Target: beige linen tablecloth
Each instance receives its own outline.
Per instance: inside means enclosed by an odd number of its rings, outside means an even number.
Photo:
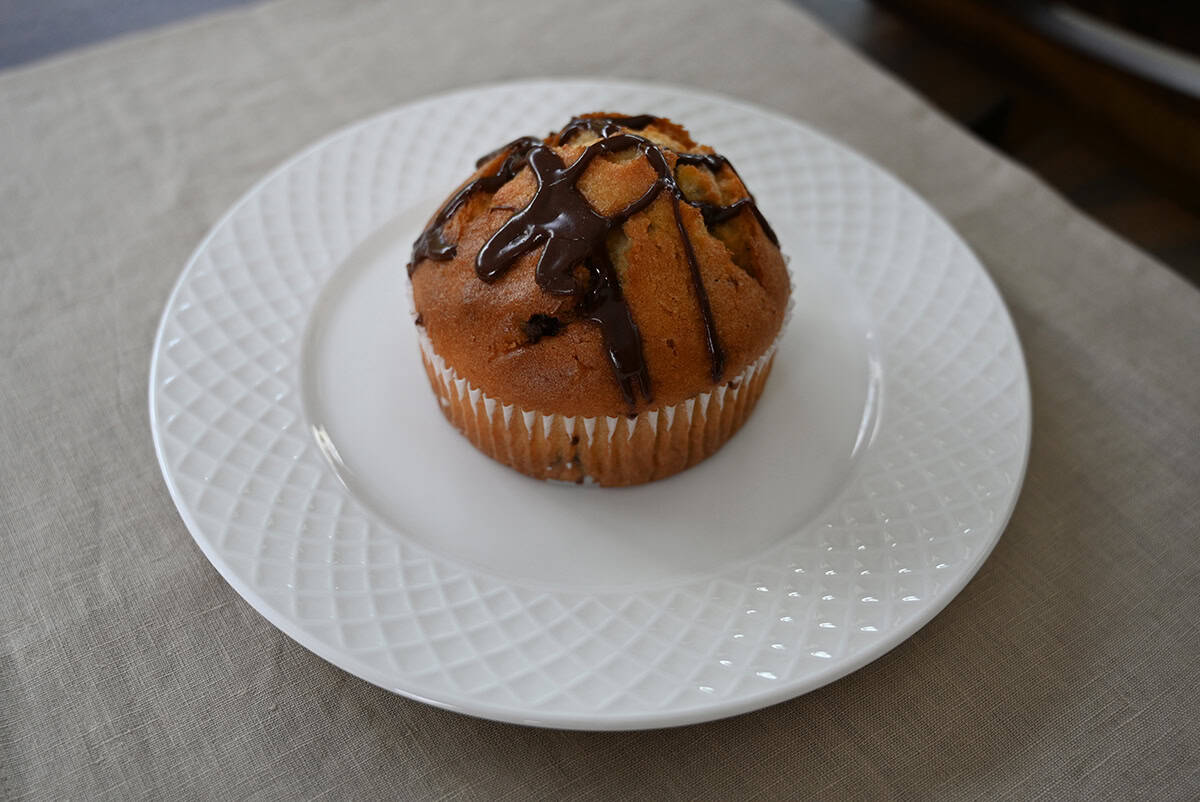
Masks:
[[[318,3],[301,0],[246,9],[114,43],[0,76],[0,797],[112,797],[689,798],[902,797],[1197,798],[1200,786],[1200,293],[1068,206],[1034,178],[972,139],[786,4],[689,2]],[[668,731],[596,734],[534,730],[462,717],[388,694],[317,659],[274,629],[227,586],[192,543],[166,491],[152,451],[146,404],[148,361],[158,315],[187,256],[208,228],[263,172],[331,129],[407,100],[465,84],[541,75],[613,76],[679,83],[730,94],[805,120],[869,154],[927,197],[974,247],[996,280],[1016,320],[1031,373],[1036,424],[1027,481],[1010,526],[980,574],[936,620],[886,657],[829,687],[772,708],[725,721]]]

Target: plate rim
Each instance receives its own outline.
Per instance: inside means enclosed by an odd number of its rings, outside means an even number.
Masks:
[[[944,610],[976,575],[1010,524],[1025,483],[1032,442],[1032,394],[1027,363],[1018,330],[999,287],[973,248],[931,203],[888,169],[854,147],[801,120],[770,107],[704,89],[659,82],[580,75],[522,79],[475,84],[413,98],[336,128],[277,164],[245,190],[211,226],[189,256],[166,297],[153,340],[148,381],[148,421],[160,474],[191,538],[226,582],[256,611],[289,638],[332,665],[395,694],[453,712],[494,721],[547,728],[586,731],[613,731],[654,729],[698,724],[742,714],[791,700],[851,674],[877,660],[913,636]],[[360,661],[353,653],[328,645],[282,613],[239,577],[232,567],[200,533],[202,529],[187,504],[168,464],[155,414],[161,347],[171,312],[190,272],[216,235],[265,186],[314,153],[357,130],[368,127],[406,107],[494,89],[548,84],[604,86],[627,89],[644,89],[676,94],[751,112],[783,125],[800,128],[823,143],[850,153],[892,181],[901,193],[938,221],[963,248],[997,302],[1002,321],[1012,339],[1020,380],[1020,462],[1005,510],[987,543],[961,573],[931,596],[915,615],[860,651],[821,670],[753,692],[701,706],[634,713],[561,713],[551,710],[526,711],[522,708],[454,697],[430,697],[396,685],[379,671]]]

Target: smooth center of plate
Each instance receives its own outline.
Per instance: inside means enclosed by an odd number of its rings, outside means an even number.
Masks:
[[[401,538],[417,541],[432,551],[518,582],[568,588],[622,588],[677,582],[752,559],[804,527],[840,491],[869,440],[875,417],[875,371],[868,346],[868,327],[856,299],[831,265],[801,250],[786,225],[776,225],[792,266],[796,308],[758,407],[742,429],[715,456],[672,478],[633,488],[604,488],[554,484],[528,478],[480,453],[443,418],[422,366],[405,287],[409,248],[432,210],[421,207],[398,217],[367,240],[341,265],[317,304],[305,344],[303,376],[306,409],[315,435],[347,489]]]

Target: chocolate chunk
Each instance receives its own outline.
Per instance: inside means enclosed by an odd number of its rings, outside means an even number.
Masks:
[[[559,318],[539,313],[531,316],[523,325],[524,332],[528,339],[529,344],[537,343],[542,337],[551,337],[560,333],[565,327]]]

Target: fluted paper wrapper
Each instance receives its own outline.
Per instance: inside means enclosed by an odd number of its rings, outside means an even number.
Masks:
[[[524,409],[488,395],[464,379],[436,352],[423,328],[418,327],[420,348],[426,372],[445,416],[480,450],[495,459],[530,476],[541,479],[610,486],[638,484],[670,476],[695,464],[713,454],[736,432],[751,413],[769,376],[778,338],[767,351],[735,377],[706,392],[679,403],[630,416],[600,417],[565,416]]]

